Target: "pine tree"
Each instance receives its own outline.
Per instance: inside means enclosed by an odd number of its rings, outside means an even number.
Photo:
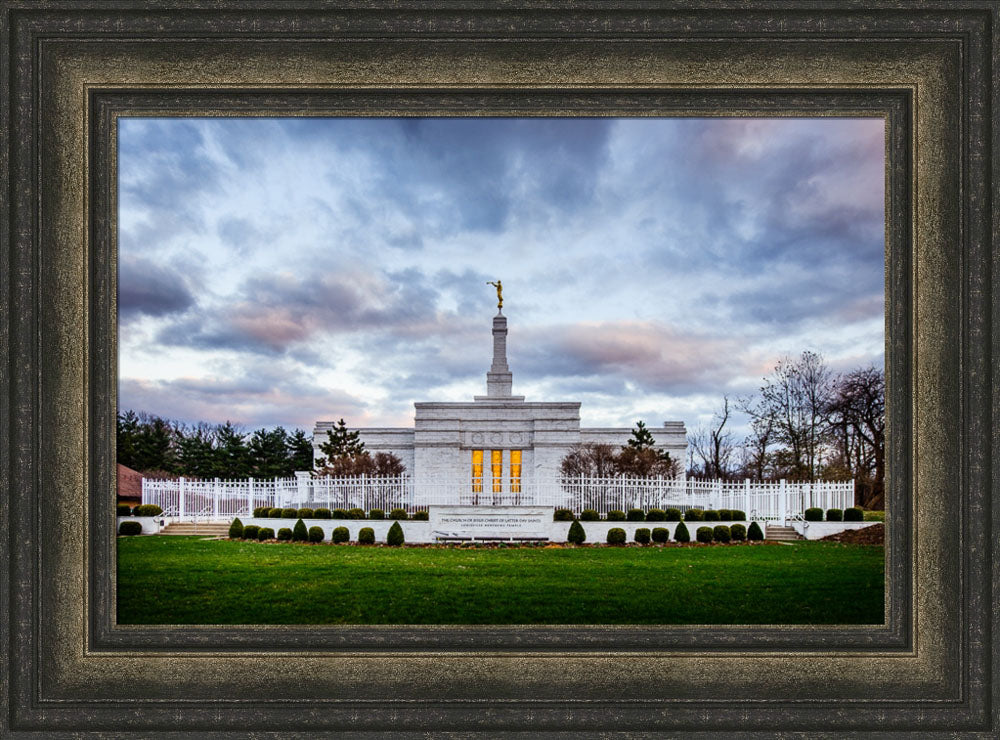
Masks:
[[[136,469],[140,471],[156,471],[168,473],[174,473],[178,469],[176,457],[176,430],[170,422],[159,417],[148,417],[140,414],[139,419],[140,425],[136,438],[135,457]]]
[[[655,440],[650,430],[646,428],[644,422],[640,420],[632,431],[632,437],[627,442],[627,447],[638,450],[651,449],[656,445]]]
[[[345,421],[342,417],[332,430],[327,431],[328,441],[319,445],[320,450],[325,457],[316,461],[318,466],[331,465],[342,459],[360,456],[365,453],[364,443],[360,439],[360,433],[357,431],[349,432]]]
[[[249,451],[246,445],[243,433],[228,420],[226,423],[217,427],[215,431],[216,441],[214,470],[215,476],[223,478],[243,478],[251,475]]]
[[[292,435],[287,439],[287,453],[289,458],[292,471],[307,471],[312,469],[314,465],[313,455],[314,455],[312,439],[306,435],[304,431],[300,429],[296,429]]]
[[[284,428],[279,426],[269,431],[265,429],[258,429],[251,436],[248,448],[249,455],[251,459],[252,473],[255,477],[266,478],[283,477],[291,475],[292,471],[288,454],[288,436]]]
[[[137,442],[140,429],[140,423],[138,417],[131,409],[117,416],[116,442],[117,452],[117,463],[133,468],[137,467]]]
[[[198,424],[191,433],[185,434],[183,430],[178,429],[178,441],[179,473],[186,476],[192,476],[206,478],[214,477],[216,472],[215,447],[215,442],[213,430],[205,424]]]

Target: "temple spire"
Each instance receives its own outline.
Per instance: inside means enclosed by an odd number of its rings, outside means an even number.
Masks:
[[[506,352],[507,328],[507,319],[502,312],[499,308],[498,313],[493,319],[493,360],[490,369],[487,373],[487,397],[511,397],[512,381],[512,374],[508,366]]]

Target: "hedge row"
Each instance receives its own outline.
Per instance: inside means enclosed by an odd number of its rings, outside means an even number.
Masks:
[[[128,504],[120,503],[117,506],[117,516],[121,517],[128,516],[146,517],[153,516],[158,516],[163,513],[163,509],[159,506],[154,504],[141,504],[131,508]]]
[[[825,520],[829,522],[854,521],[864,521],[864,511],[859,507],[852,507],[845,510],[834,508],[828,509],[825,513]],[[824,520],[824,511],[818,507],[812,507],[805,510],[804,515],[805,520],[811,522],[818,522]]]
[[[636,507],[627,511],[615,510],[608,511],[604,521],[660,521],[677,522],[682,520],[689,521],[743,521],[747,519],[745,512],[738,510],[723,509],[717,510],[690,509],[684,512],[676,508],[669,508],[665,509],[653,508],[645,511]],[[600,513],[593,509],[583,509],[579,517],[579,521],[598,521],[602,520]],[[572,521],[574,518],[572,510],[562,508],[555,511],[554,521]]]
[[[716,542],[727,543],[731,541],[762,540],[763,534],[757,522],[752,522],[749,530],[742,524],[706,526],[699,527],[696,532],[696,541],[706,543]],[[660,544],[670,541],[670,530],[664,527],[656,527],[651,530],[646,528],[637,528],[634,535],[634,541],[640,544],[647,544],[651,541]],[[626,538],[625,530],[620,528],[612,528],[607,531],[607,544],[625,544]],[[690,542],[690,533],[684,522],[679,522],[674,533],[674,541],[683,543]],[[580,524],[574,521],[574,526]]]
[[[403,508],[394,508],[387,515],[383,509],[372,509],[366,513],[363,508],[339,509],[320,508],[314,509],[305,507],[296,509],[292,508],[270,507],[258,507],[253,510],[253,518],[288,518],[313,519],[386,520],[411,520],[424,521],[428,520],[428,512],[424,510],[414,512],[411,517]]]
[[[298,519],[293,528],[280,528],[276,535],[272,528],[253,525],[244,526],[237,517],[231,524],[229,531],[229,539],[257,540],[262,541],[273,539],[280,541],[296,541],[318,543],[324,541],[325,535],[322,527],[314,526],[307,528],[302,518]],[[405,540],[402,528],[397,520],[390,528],[385,542],[391,546],[403,545]],[[331,539],[333,543],[349,542],[349,530],[345,527],[337,527],[332,532]],[[359,531],[358,540],[359,544],[375,544],[374,530],[368,526]],[[137,522],[123,522],[122,529],[127,524],[134,524],[141,530],[141,525]],[[138,534],[139,532],[129,532],[121,531],[122,534]]]

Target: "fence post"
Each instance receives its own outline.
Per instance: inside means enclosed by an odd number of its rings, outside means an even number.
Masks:
[[[185,480],[184,477],[179,477],[179,517],[184,519],[185,513],[185,497],[184,484]]]
[[[214,482],[213,493],[213,519],[217,519],[218,515],[220,488],[220,480],[216,477]]]
[[[781,526],[785,526],[786,522],[787,508],[787,484],[785,479],[780,479],[779,498],[779,518]]]
[[[252,477],[248,477],[248,497],[251,503],[251,515],[253,510],[253,503],[255,503],[254,484],[254,480]]]
[[[744,509],[747,516],[749,517],[753,508],[751,500],[750,487],[750,481],[748,477],[744,481]]]

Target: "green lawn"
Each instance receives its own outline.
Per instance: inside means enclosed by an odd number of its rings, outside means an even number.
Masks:
[[[883,623],[884,548],[810,542],[785,545],[544,549],[400,548],[260,543],[171,536],[118,537],[118,621],[122,624],[837,624]]]

